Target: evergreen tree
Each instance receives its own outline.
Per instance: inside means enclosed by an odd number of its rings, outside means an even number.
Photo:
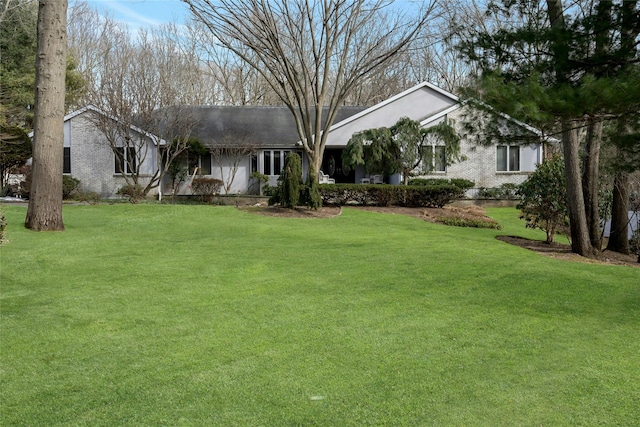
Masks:
[[[289,153],[286,157],[283,169],[279,178],[278,190],[280,193],[280,204],[288,208],[295,208],[298,204],[300,196],[300,190],[302,186],[302,171],[301,158],[295,153]]]
[[[508,22],[502,29],[489,32],[480,31],[459,46],[461,51],[483,71],[472,93],[490,105],[561,139],[565,164],[565,175],[571,231],[572,251],[585,256],[595,256],[599,251],[599,218],[597,208],[599,157],[603,121],[628,116],[637,118],[640,95],[640,80],[635,69],[629,73],[628,66],[638,60],[637,34],[639,29],[638,1],[612,2],[575,2],[569,6],[558,0],[548,0],[544,3],[533,3],[523,0],[490,1],[488,12]],[[621,42],[630,38],[631,43]]]
[[[38,9],[38,2],[34,0],[13,0],[11,4],[6,3],[10,0],[1,0],[0,5],[0,10],[9,5],[0,23],[0,120],[5,121],[6,125],[17,126],[29,129],[33,120],[32,111],[34,100],[34,93],[36,50],[36,28]]]

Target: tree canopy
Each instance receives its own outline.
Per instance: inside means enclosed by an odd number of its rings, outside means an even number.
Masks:
[[[505,111],[517,119],[535,126],[548,135],[557,135],[562,142],[573,252],[593,257],[600,249],[601,235],[598,208],[598,176],[603,126],[610,124],[629,136],[619,140],[637,141],[637,118],[640,111],[640,75],[638,50],[640,26],[640,15],[637,1],[580,1],[565,4],[559,0],[536,2],[505,0],[488,2],[487,14],[504,25],[496,28],[479,28],[458,45],[466,57],[478,66],[482,74],[468,92],[500,111]],[[615,121],[627,122],[627,127],[620,128]]]

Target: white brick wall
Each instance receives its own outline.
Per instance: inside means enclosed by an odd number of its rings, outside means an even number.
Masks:
[[[70,146],[71,164],[71,176],[80,180],[80,187],[82,191],[99,193],[102,198],[117,197],[116,193],[125,183],[124,177],[115,172],[115,157],[105,137],[90,121],[88,115],[93,113],[89,111],[71,118],[65,125],[65,145]],[[155,156],[148,156],[153,158],[147,160],[145,167],[149,167]]]
[[[466,179],[475,182],[475,189],[482,188],[495,188],[507,183],[520,184],[528,177],[536,162],[531,157],[539,159],[541,147],[529,148],[521,147],[521,169],[530,169],[517,172],[497,172],[497,153],[496,146],[486,146],[480,145],[463,138],[461,142],[461,154],[467,159],[447,167],[445,172],[435,172],[424,177]],[[453,120],[458,130],[462,135],[461,126],[463,108],[449,114],[449,119]]]

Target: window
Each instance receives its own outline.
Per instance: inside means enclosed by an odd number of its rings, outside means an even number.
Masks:
[[[195,173],[198,175],[211,175],[212,167],[212,153],[207,153],[203,155],[199,155],[196,153],[192,153],[188,152],[186,157],[187,167],[187,171],[190,177]]]
[[[497,146],[497,171],[520,171],[520,150],[519,146]]]
[[[135,147],[116,147],[115,162],[115,173],[121,173],[123,172],[128,173],[137,173],[137,159],[136,154]]]
[[[265,175],[280,175],[284,166],[284,162],[286,158],[290,151],[286,150],[264,150],[263,153],[263,170]]]
[[[278,176],[281,172],[282,168],[282,160],[279,152],[275,151],[273,158],[273,165],[274,163],[273,170],[273,174]]]
[[[211,175],[212,156],[211,153],[207,153],[207,154],[200,156],[200,169],[199,173],[203,175]]]
[[[264,151],[263,154],[263,164],[264,174],[267,175],[272,175],[271,170],[272,172],[271,159],[271,151]]]
[[[72,173],[71,172],[71,162],[70,151],[70,147],[64,147],[63,158],[63,173],[68,174]]]
[[[258,172],[258,158],[255,154],[251,156],[251,169],[250,171],[251,173]]]
[[[441,145],[427,145],[421,147],[422,155],[422,161],[425,169],[431,172],[446,172],[446,155],[445,146]]]

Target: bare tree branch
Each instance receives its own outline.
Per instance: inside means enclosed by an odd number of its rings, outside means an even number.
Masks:
[[[292,1],[236,0],[182,0],[188,4],[197,21],[206,26],[221,47],[228,49],[256,70],[293,114],[301,141],[310,163],[310,171],[317,172],[321,163],[327,136],[339,108],[359,83],[406,50],[430,17],[434,9],[434,2],[425,3],[418,14],[411,17],[388,0],[296,0]],[[322,107],[328,107],[324,116]]]

